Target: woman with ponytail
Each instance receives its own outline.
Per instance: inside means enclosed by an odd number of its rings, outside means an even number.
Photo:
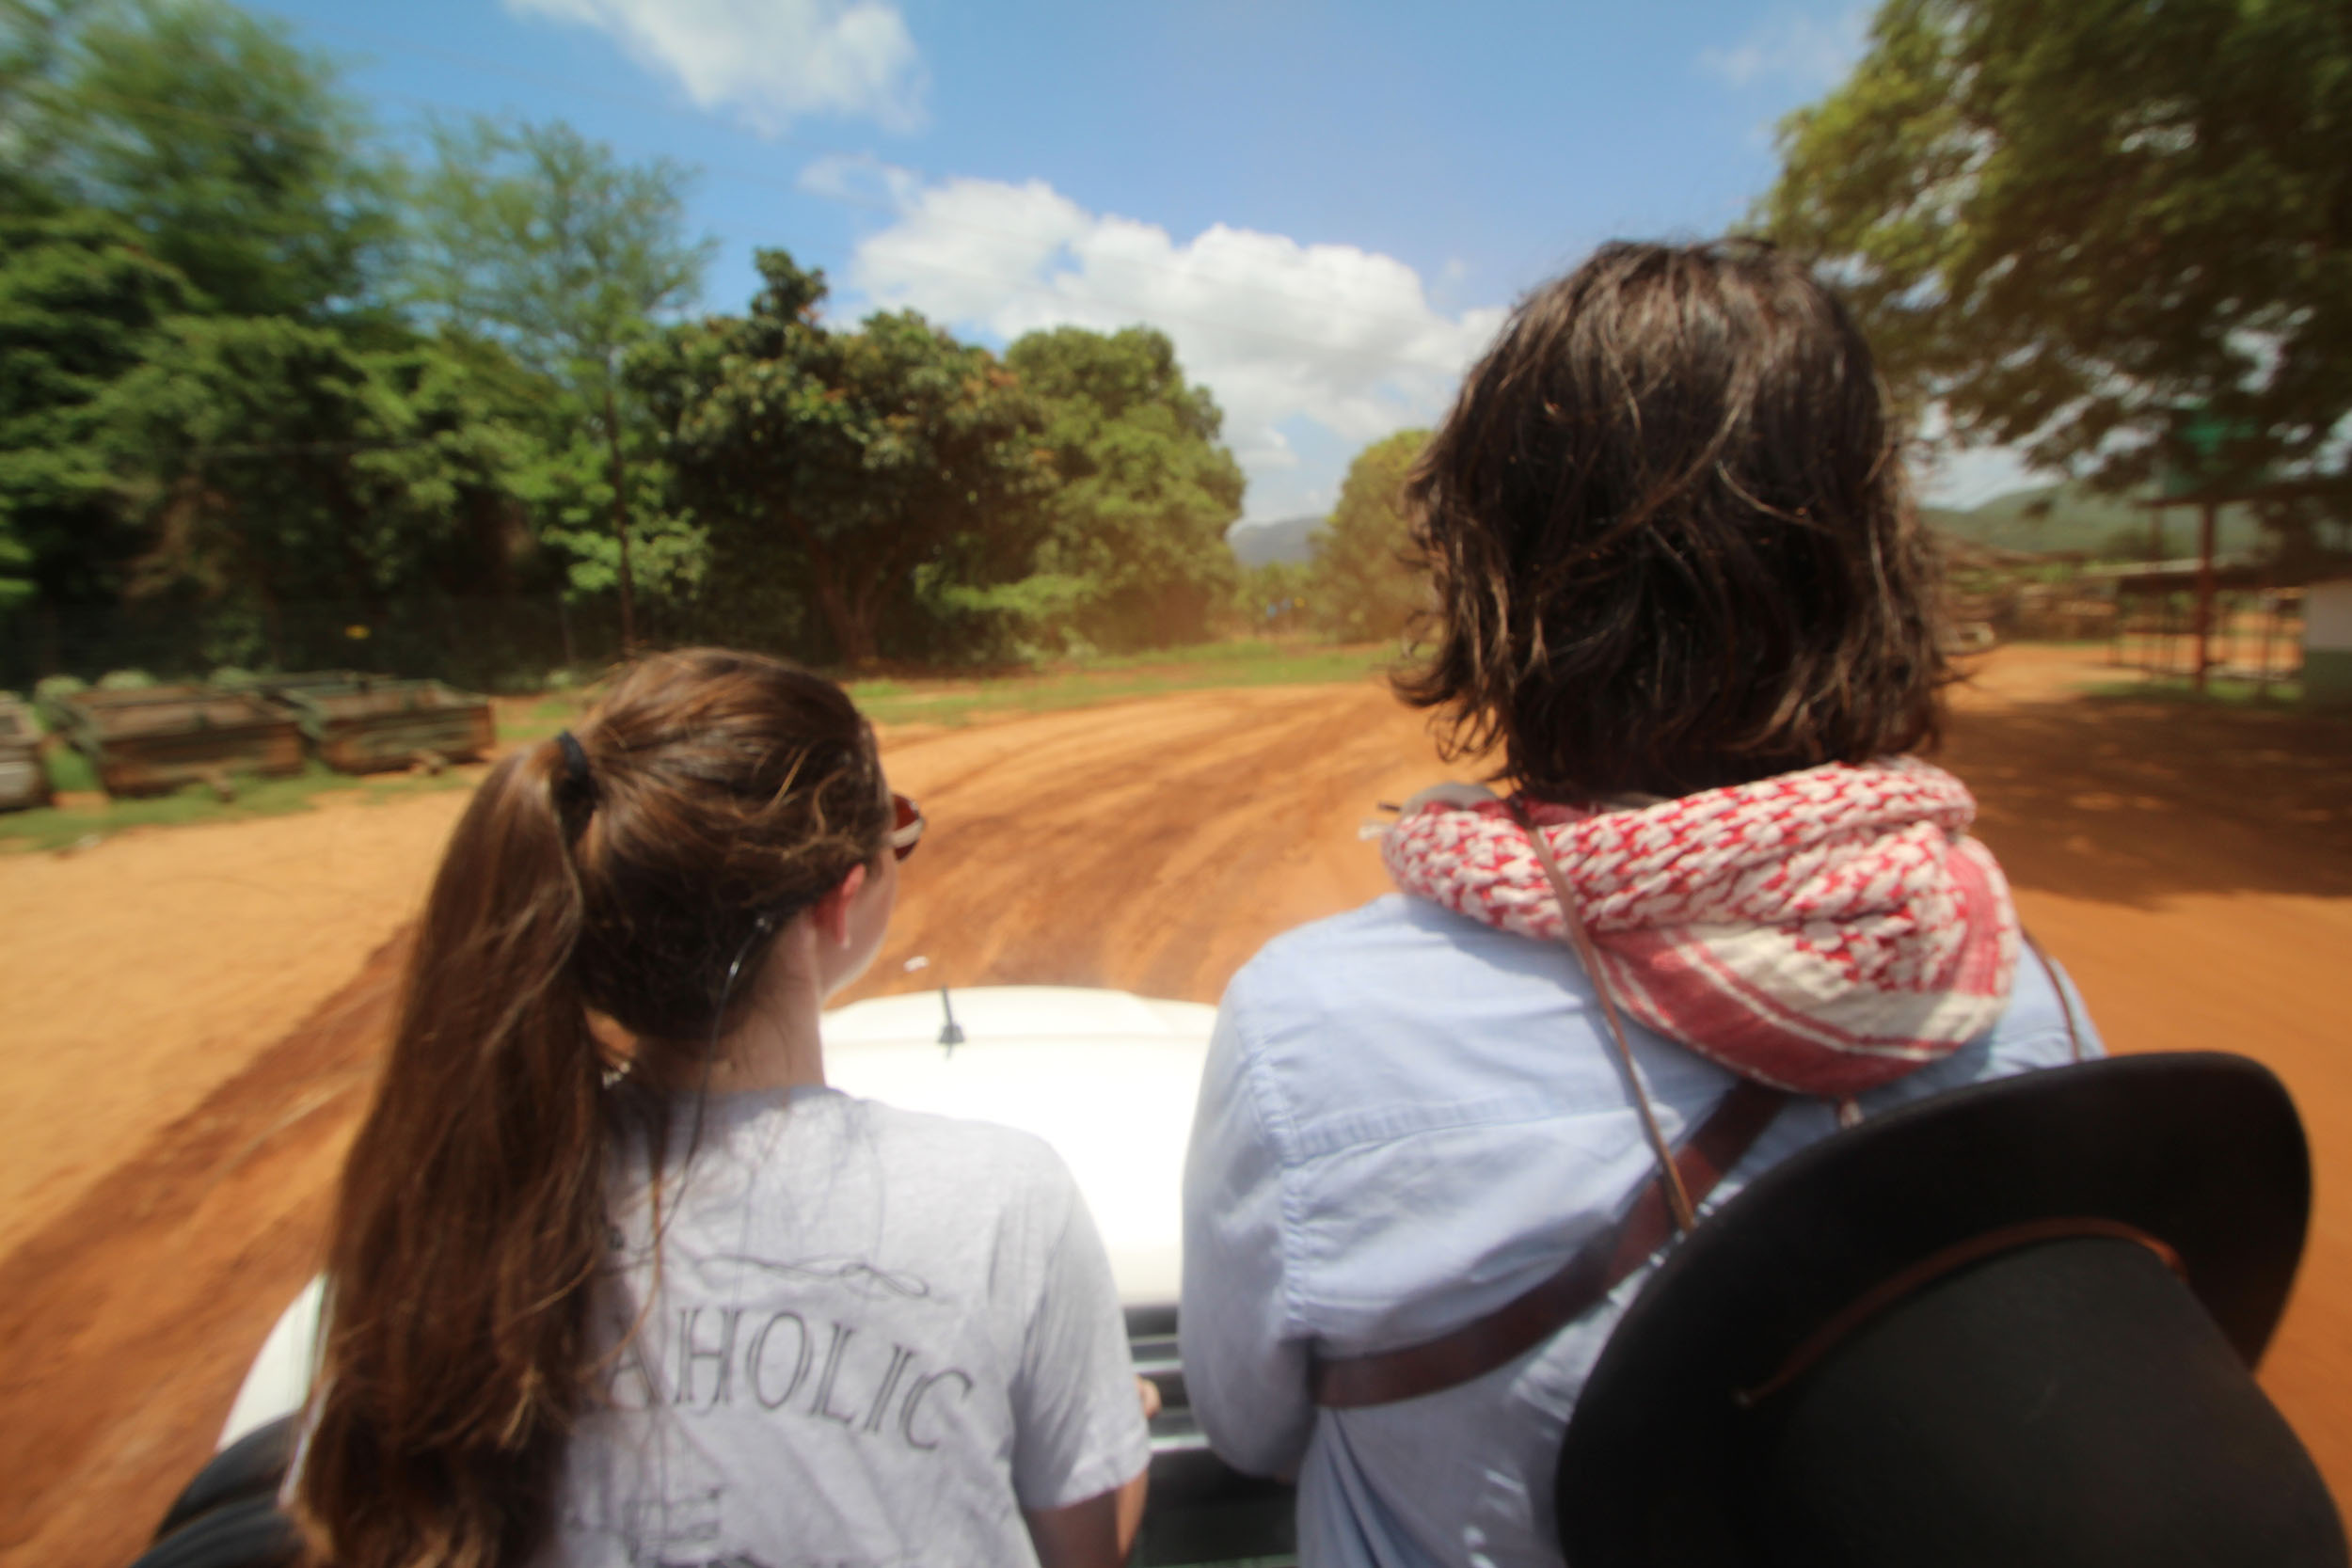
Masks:
[[[766,657],[697,650],[636,664],[579,730],[510,756],[492,770],[453,835],[431,892],[381,1087],[349,1157],[329,1248],[324,1360],[293,1497],[315,1560],[341,1568],[519,1568],[523,1564],[1113,1563],[1124,1556],[1140,1507],[1146,1433],[1106,1261],[1070,1175],[1041,1142],[1008,1130],[894,1111],[826,1089],[818,1013],[877,951],[922,818],[885,784],[870,730],[836,686]]]

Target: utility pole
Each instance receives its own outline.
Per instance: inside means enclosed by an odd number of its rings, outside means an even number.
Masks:
[[[2217,529],[2216,501],[2207,498],[2201,505],[2198,574],[2196,579],[2194,689],[2201,693],[2206,690],[2210,645],[2215,621],[2215,592],[2214,559]]]
[[[628,528],[626,476],[613,389],[619,368],[620,351],[616,346],[608,352],[608,373],[604,388],[604,407],[612,470],[613,528],[618,545],[618,580],[623,656],[633,656],[637,648],[633,606],[633,584]]]

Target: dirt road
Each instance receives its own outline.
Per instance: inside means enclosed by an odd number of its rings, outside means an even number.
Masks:
[[[129,835],[75,857],[0,857],[0,994],[9,998],[0,1089],[0,1564],[123,1561],[212,1440],[244,1363],[278,1307],[313,1266],[327,1187],[368,1083],[399,957],[398,936],[462,798],[426,796],[282,819]],[[2352,725],[2175,707],[2064,701],[2083,656],[2017,649],[1995,657],[1961,703],[1949,761],[1979,790],[1983,832],[2008,865],[2028,922],[2080,979],[2108,1040],[2119,1049],[2239,1048],[2274,1064],[2298,1096],[2319,1156],[2319,1208],[2305,1275],[2264,1376],[2341,1491],[2352,1487],[2352,991],[2339,973],[2352,943]],[[1376,856],[1355,832],[1373,808],[1444,775],[1417,718],[1371,685],[1195,694],[884,738],[893,781],[924,802],[933,829],[909,870],[899,920],[864,993],[947,981],[1098,984],[1206,1001],[1267,935],[1384,891]]]

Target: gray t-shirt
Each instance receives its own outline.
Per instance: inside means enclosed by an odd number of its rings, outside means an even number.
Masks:
[[[548,1565],[776,1568],[1036,1562],[1020,1510],[1061,1507],[1113,1489],[1143,1469],[1150,1451],[1105,1254],[1068,1169],[1043,1141],[1008,1128],[905,1112],[819,1088],[706,1098],[698,1135],[683,1112],[662,1184],[659,1287],[651,1262],[653,1222],[644,1151],[622,1149],[612,1182],[613,1267],[600,1285],[597,1312],[612,1405],[582,1419],[571,1444]]]

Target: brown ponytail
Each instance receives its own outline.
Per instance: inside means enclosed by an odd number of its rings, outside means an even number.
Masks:
[[[669,1085],[691,1082],[729,1008],[753,992],[770,945],[759,941],[880,851],[890,821],[869,732],[838,687],[772,659],[704,650],[661,656],[632,668],[577,735],[575,758],[552,740],[502,760],[482,785],[449,844],[426,907],[382,1085],[347,1163],[328,1253],[326,1351],[296,1501],[316,1558],[343,1568],[491,1568],[526,1562],[548,1539],[566,1434],[590,1397],[589,1290],[604,1254],[606,1148],[622,1122],[666,1128]],[[590,1008],[614,1019],[635,1040],[627,1060],[611,1060],[588,1023]],[[749,951],[731,998],[723,999],[727,964]]]

